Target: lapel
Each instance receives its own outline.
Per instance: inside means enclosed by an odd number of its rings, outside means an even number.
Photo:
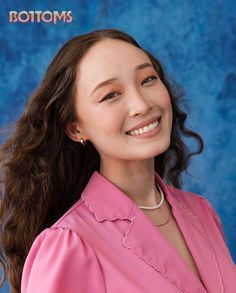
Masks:
[[[102,222],[105,220],[128,219],[130,223],[122,243],[124,247],[136,255],[176,286],[180,291],[192,293],[223,292],[222,280],[215,253],[200,218],[190,209],[181,196],[185,192],[178,189],[174,188],[165,183],[163,179],[155,172],[155,179],[161,187],[168,201],[172,208],[172,212],[175,219],[191,252],[203,281],[206,289],[204,287],[176,250],[170,243],[158,230],[145,213],[124,193],[115,185],[97,171],[94,171],[87,185],[82,193],[81,197],[95,217],[98,222]]]

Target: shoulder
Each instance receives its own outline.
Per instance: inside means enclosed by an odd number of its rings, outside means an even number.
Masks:
[[[78,256],[81,260],[92,255],[93,251],[89,244],[77,233],[71,229],[67,229],[59,227],[51,227],[44,230],[37,236],[32,245],[26,260],[27,265],[31,266],[36,261],[41,262],[43,259],[44,265],[48,262],[49,267],[52,260],[55,266],[55,262],[60,266],[62,260],[72,256]]]
[[[51,227],[43,230],[35,239],[31,248],[37,249],[41,249],[47,246],[53,247],[54,246],[60,246],[62,252],[65,248],[65,252],[68,247],[70,247],[72,243],[76,242],[82,244],[83,241],[79,234],[74,231],[73,230],[60,227]]]
[[[179,200],[179,202],[183,209],[186,209],[206,223],[207,221],[213,225],[217,227],[218,230],[224,239],[225,239],[222,223],[220,218],[214,207],[206,197],[200,194],[195,193],[176,188],[168,184],[168,188],[171,193]]]
[[[168,185],[168,186],[169,191],[174,195],[172,196],[176,197],[180,204],[190,209],[194,209],[196,212],[196,208],[199,211],[211,211],[212,213],[212,209],[214,209],[212,205],[206,197],[200,194],[195,193],[174,187],[170,185]]]
[[[77,223],[74,223],[74,221],[78,221],[81,216],[80,213],[81,209],[83,209],[83,200],[80,198],[75,204],[70,207],[68,211],[67,211],[53,224],[51,228],[58,228],[60,227],[69,229],[73,229],[73,226],[76,226]]]
[[[83,199],[81,198],[66,212],[50,227],[52,231],[55,229],[59,228],[72,231],[80,235],[84,236],[86,235],[86,231],[89,225],[91,225],[91,222],[93,222],[93,218],[91,213],[89,209],[87,207]]]

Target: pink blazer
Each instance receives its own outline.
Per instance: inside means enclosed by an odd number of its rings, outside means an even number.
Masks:
[[[205,288],[168,240],[163,236],[147,216],[132,200],[110,181],[95,170],[79,200],[51,227],[41,232],[35,240],[28,255],[24,266],[22,278],[22,293],[127,293],[172,293],[176,292],[201,293],[236,293],[236,269],[226,245],[220,220],[214,209],[204,197],[178,189],[166,184],[156,172],[154,176],[162,188],[172,208],[173,215],[178,224],[195,261],[205,286]]]

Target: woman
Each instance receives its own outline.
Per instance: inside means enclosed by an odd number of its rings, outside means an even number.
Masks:
[[[18,121],[14,132],[2,147],[1,158],[5,191],[1,206],[2,234],[2,262],[7,271],[13,292],[31,293],[98,292],[233,292],[235,288],[235,268],[225,241],[220,220],[214,209],[204,197],[181,190],[180,173],[187,169],[191,155],[202,152],[203,142],[199,135],[185,127],[186,114],[179,109],[178,102],[180,96],[174,94],[169,85],[159,62],[154,57],[139,46],[136,41],[125,33],[117,30],[98,30],[72,39],[63,46],[51,63],[41,84],[31,97],[22,116]],[[181,139],[182,135],[195,138],[199,143],[199,151],[191,154]]]

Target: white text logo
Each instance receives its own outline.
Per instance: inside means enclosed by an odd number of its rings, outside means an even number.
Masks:
[[[9,22],[14,23],[20,22],[21,23],[37,22],[37,23],[41,22],[46,23],[51,23],[55,24],[59,21],[66,23],[71,23],[73,19],[72,12],[73,11],[61,11],[63,12],[55,11],[19,11],[21,12],[13,11],[9,11]]]

